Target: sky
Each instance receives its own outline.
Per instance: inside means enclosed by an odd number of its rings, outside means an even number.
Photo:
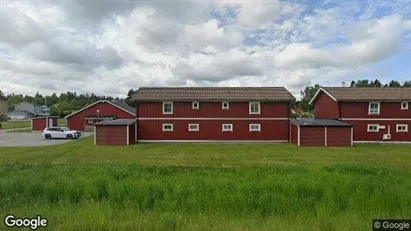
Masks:
[[[76,1],[18,1],[0,0],[0,88],[4,93],[33,94],[37,92],[43,94],[60,93],[68,91],[124,97],[130,88],[151,87],[187,86],[191,87],[212,86],[284,86],[298,97],[299,91],[308,85],[319,84],[323,86],[342,86],[342,83],[365,78],[373,79],[377,78],[386,83],[393,79],[402,82],[411,80],[411,0],[365,1],[316,0],[288,1],[271,0],[261,1],[221,1],[215,0],[187,1],[162,0],[142,1],[113,1],[98,0]]]

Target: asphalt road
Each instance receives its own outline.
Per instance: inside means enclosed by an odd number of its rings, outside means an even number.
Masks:
[[[76,141],[74,140],[61,139],[57,139],[47,140],[43,139],[40,132],[10,132],[0,131],[0,146],[5,147],[17,147],[38,146],[55,145]],[[90,135],[91,134],[87,132],[82,134],[82,137],[85,137]]]

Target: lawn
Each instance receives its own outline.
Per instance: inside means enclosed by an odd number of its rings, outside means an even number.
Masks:
[[[14,121],[0,122],[1,123],[1,127],[0,130],[5,130],[18,128],[22,128],[31,127],[31,121],[29,120],[26,120],[22,121]]]
[[[401,145],[360,145],[353,148],[318,148],[296,147],[286,144],[141,144],[125,147],[93,146],[93,137],[83,139],[62,145],[30,148],[0,148],[0,214],[14,213],[24,217],[40,214],[49,219],[51,229],[74,230],[94,229],[117,230],[327,230],[370,230],[372,218],[411,218],[411,146]]]
[[[23,121],[14,121],[0,122],[1,123],[1,127],[0,130],[12,130],[16,132],[29,132],[32,130],[26,129],[20,129],[23,128],[30,128],[31,126],[31,121],[29,120],[25,120]],[[58,126],[65,126],[66,120],[63,118],[59,118],[58,121]],[[17,130],[14,130],[15,129]]]
[[[18,128],[10,130],[5,131],[8,132],[14,132],[12,133],[17,132],[24,132],[24,133],[28,132],[32,132],[32,131],[31,127],[27,128]]]

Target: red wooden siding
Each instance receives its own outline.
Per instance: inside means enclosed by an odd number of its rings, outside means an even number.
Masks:
[[[342,102],[340,106],[341,110],[341,118],[411,118],[411,107],[407,110],[401,110],[401,102],[380,102],[380,115],[368,115],[369,106],[368,102],[357,103],[351,102]]]
[[[229,102],[229,110],[222,110],[222,102],[200,102],[199,109],[192,109],[192,102],[173,102],[173,114],[163,114],[161,101],[152,103],[140,103],[137,108],[137,117],[140,118],[144,117],[153,118],[163,117],[168,118],[180,117],[185,118],[194,118],[192,117],[201,118],[289,118],[290,109],[289,108],[289,103],[284,103],[260,102],[260,114],[249,115],[249,102]]]
[[[135,130],[136,126],[137,125],[133,124],[129,126],[129,144],[133,144],[137,142],[135,140],[136,136],[136,132]]]
[[[291,137],[290,135],[291,139],[290,142],[295,145],[298,145],[298,136],[299,138],[298,131],[298,126],[290,123],[290,129]]]
[[[229,102],[229,110],[222,110],[222,102],[200,102],[199,109],[192,109],[192,102],[173,102],[173,114],[163,114],[161,101],[156,103],[139,103],[137,107],[138,127],[138,140],[248,140],[289,141],[289,128],[288,120],[290,111],[289,107],[289,103],[277,102],[260,102],[260,114],[254,115],[249,115],[249,102]],[[174,126],[172,132],[162,132],[162,123],[172,123]],[[261,132],[249,132],[249,124],[261,124]],[[200,131],[196,132],[192,132],[188,131],[188,124],[199,124]],[[222,132],[222,124],[233,124],[233,132]],[[265,120],[247,120],[247,118],[265,118]],[[243,120],[230,120],[230,118],[246,118]]]
[[[354,127],[354,141],[382,141],[382,135],[388,133],[388,126],[390,126],[391,141],[406,141],[411,142],[411,121],[393,121],[371,120],[366,121],[362,120],[344,120],[344,122],[351,123]],[[381,126],[385,126],[385,129],[382,129],[378,132],[367,132],[368,124],[378,124]],[[408,124],[408,132],[404,132],[398,133],[396,131],[396,124]]]
[[[327,146],[351,146],[351,127],[327,127]]]
[[[323,127],[300,127],[300,145],[303,146],[324,146],[325,144],[325,128]]]
[[[71,117],[67,118],[67,127],[71,129],[71,130],[75,130],[84,131],[86,123],[86,120],[82,118],[85,117],[97,117],[97,113],[96,110],[99,110],[99,116],[101,117],[110,116],[114,116],[118,119],[135,119],[135,116],[128,113],[114,106],[109,103],[104,102],[103,104],[102,102],[92,106],[89,108],[85,109],[85,110],[71,116]]]
[[[52,119],[53,121],[53,126],[57,126],[57,118],[52,117],[50,118],[46,117],[44,118],[32,119],[32,130],[35,131],[42,131],[46,128],[47,124],[46,120]],[[49,128],[51,125],[50,123]]]
[[[35,131],[41,131],[45,129],[46,127],[46,119],[44,118],[40,118],[42,119],[33,119],[32,122],[32,130]]]
[[[99,145],[127,145],[127,126],[96,126],[96,144]]]
[[[339,117],[339,108],[338,103],[325,93],[321,91],[318,96],[314,103],[314,117],[317,119],[338,119]]]
[[[142,120],[138,121],[138,139],[141,140],[268,140],[273,140],[288,141],[289,137],[288,128],[289,124],[288,120],[276,121],[268,121],[232,120],[221,120],[217,121],[211,120]],[[255,124],[257,123],[261,124],[261,132],[249,132],[249,124]],[[173,124],[173,132],[162,132],[162,123],[169,123]],[[222,132],[222,124],[233,124],[233,132]],[[199,132],[188,132],[188,124],[199,124]]]

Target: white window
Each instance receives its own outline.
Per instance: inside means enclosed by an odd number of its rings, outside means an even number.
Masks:
[[[402,132],[408,132],[408,125],[406,124],[397,124],[396,129],[396,131],[397,133]]]
[[[199,109],[199,102],[192,102],[192,109]]]
[[[224,110],[228,110],[229,108],[229,102],[222,102],[222,109]]]
[[[261,130],[261,125],[259,124],[249,124],[249,132],[260,132]]]
[[[408,102],[402,102],[401,105],[401,110],[408,110]]]
[[[260,114],[260,102],[249,102],[249,114]]]
[[[233,124],[222,124],[222,131],[225,132],[229,131],[232,132],[233,130]]]
[[[379,124],[368,124],[367,128],[367,132],[379,132]]]
[[[173,124],[162,124],[162,131],[173,131]]]
[[[191,131],[199,131],[199,124],[189,124],[188,126],[188,130]]]
[[[172,114],[173,112],[173,103],[171,102],[163,102],[163,114]]]
[[[89,124],[93,124],[94,122],[94,120],[93,119],[89,119],[88,122]]]
[[[369,115],[379,115],[380,113],[380,103],[378,102],[370,102],[369,105]]]

